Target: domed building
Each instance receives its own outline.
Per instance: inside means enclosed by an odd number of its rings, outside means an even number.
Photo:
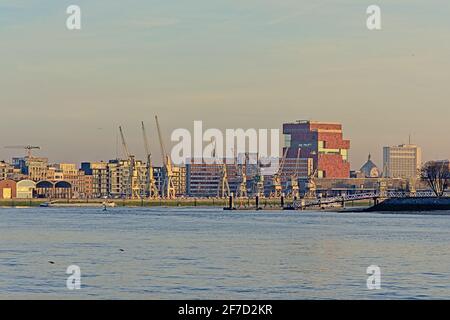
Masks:
[[[381,176],[381,172],[371,159],[371,155],[369,153],[367,162],[361,167],[360,171],[363,176],[367,178],[377,178]]]

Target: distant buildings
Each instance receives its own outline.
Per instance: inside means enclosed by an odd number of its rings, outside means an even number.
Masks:
[[[17,192],[16,187],[17,189],[17,184],[15,181],[8,179],[3,179],[5,180],[0,180],[0,199],[12,199],[17,197]]]
[[[44,180],[47,178],[48,164],[48,159],[46,158],[29,157],[25,157],[25,170],[21,173],[28,175],[30,179],[30,180],[37,181]]]
[[[400,178],[407,179],[416,178],[419,176],[419,172],[421,165],[422,160],[421,157],[421,148],[415,145],[409,144],[404,144],[396,146],[388,146],[383,148],[383,176],[390,178]]]
[[[186,166],[186,192],[188,196],[195,197],[218,197],[221,192],[221,187],[223,164],[201,162],[192,160]],[[239,169],[237,164],[225,164],[229,183],[230,185],[230,192],[235,192],[235,186],[237,182],[237,177]]]
[[[85,162],[81,164],[81,170],[87,175],[92,177],[91,181],[92,185],[91,187],[92,193],[92,198],[99,198],[108,197],[109,193],[109,186],[108,182],[109,178],[108,169],[108,164],[105,162]]]
[[[134,161],[134,171],[130,172],[131,168],[129,160],[114,159],[107,162],[82,162],[81,169],[86,177],[91,177],[92,197],[97,198],[131,198],[133,194],[141,197],[145,197],[147,190],[146,180],[147,176],[147,167],[145,163],[139,160]],[[186,191],[186,168],[182,167],[173,167],[173,178],[177,196],[185,195]],[[152,167],[153,174],[157,187],[161,190],[162,182],[162,172],[160,167]]]
[[[187,187],[186,182],[186,167],[184,166],[174,166],[173,168],[172,166],[174,184],[175,188],[176,196],[185,196]]]
[[[239,163],[216,164],[192,161],[184,166],[173,166],[171,179],[172,179],[177,197],[220,197],[225,195],[224,190],[237,194],[245,188],[247,196],[263,195],[267,196],[274,195],[274,190],[279,190],[288,197],[308,184],[308,180],[315,178],[316,189],[324,194],[339,194],[343,192],[354,192],[375,190],[380,178],[392,189],[405,189],[412,178],[417,178],[421,164],[421,148],[411,144],[387,147],[383,148],[383,174],[371,159],[371,155],[358,171],[350,171],[349,155],[350,141],[344,139],[342,125],[338,123],[332,123],[312,121],[298,121],[283,124],[285,143],[282,154],[287,156],[279,161],[283,164],[277,172],[266,173],[263,165],[249,162],[249,158],[256,159],[248,154],[242,154]],[[150,177],[147,173],[149,166],[143,161],[130,157],[126,160],[116,159],[105,162],[83,162],[80,168],[75,164],[69,163],[49,164],[47,158],[33,157],[29,156],[14,158],[11,164],[0,161],[0,199],[29,198],[37,197],[46,198],[76,198],[80,199],[101,198],[128,199],[146,198],[149,194]],[[152,167],[153,178],[158,190],[163,190],[165,170],[161,167]],[[416,180],[417,188],[423,188],[421,181]],[[443,161],[444,165],[450,165],[448,161]]]
[[[313,166],[317,173],[318,178],[350,178],[350,164],[348,159],[350,146],[350,141],[343,139],[342,125],[337,123],[331,123],[311,121],[298,121],[295,123],[287,123],[283,124],[283,133],[285,137],[285,148],[289,148],[286,158],[296,158],[298,149],[301,148],[301,158],[313,158]]]
[[[375,164],[371,159],[371,155],[369,154],[367,162],[361,167],[359,171],[360,177],[365,178],[376,178],[381,177],[382,173],[381,171]]]
[[[13,173],[13,171],[14,167],[11,165],[3,161],[1,161],[0,164],[0,180],[2,180],[9,179]]]
[[[450,169],[450,160],[437,160],[433,161],[433,162],[439,165],[441,165],[445,167],[445,166],[448,167],[449,171]]]
[[[34,181],[30,180],[22,180],[17,182],[16,186],[17,192],[17,198],[22,199],[29,199],[33,198],[35,194],[36,184]]]

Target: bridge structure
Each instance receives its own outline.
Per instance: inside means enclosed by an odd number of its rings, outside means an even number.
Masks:
[[[320,207],[335,204],[340,204],[344,207],[346,202],[350,202],[360,200],[374,200],[375,205],[376,204],[383,200],[390,198],[412,198],[431,197],[435,197],[434,192],[430,191],[418,191],[414,192],[404,191],[375,191],[371,192],[367,192],[352,194],[347,194],[339,196],[321,198],[307,199],[295,200],[292,205],[294,209],[304,209],[310,207]],[[450,190],[443,195],[450,198]]]

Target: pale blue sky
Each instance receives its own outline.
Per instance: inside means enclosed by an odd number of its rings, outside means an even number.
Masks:
[[[0,145],[35,144],[42,146],[41,153],[56,161],[82,161],[114,158],[116,151],[116,129],[119,124],[124,126],[131,150],[142,158],[143,148],[139,127],[141,119],[146,121],[152,140],[153,154],[159,155],[153,116],[158,113],[167,138],[172,129],[183,127],[191,129],[193,120],[204,120],[204,127],[233,128],[279,128],[283,122],[305,119],[343,122],[346,137],[352,141],[351,158],[352,168],[358,168],[370,152],[380,167],[382,146],[407,142],[409,132],[413,134],[413,141],[423,146],[425,159],[450,157],[450,36],[450,2],[446,0],[385,0],[381,1],[341,0],[238,0],[147,1],[82,0],[0,0],[0,108],[1,112]],[[377,3],[382,10],[383,31],[370,32],[365,28],[366,7]],[[68,31],[65,26],[66,7],[76,3],[82,8],[82,31]],[[0,148],[0,159],[8,159],[17,152]]]

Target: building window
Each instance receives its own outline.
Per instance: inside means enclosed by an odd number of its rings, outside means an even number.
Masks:
[[[348,150],[346,149],[341,149],[340,152],[341,155],[343,160],[346,161],[348,160]]]
[[[326,172],[322,170],[319,170],[318,173],[318,178],[325,178],[326,176]]]
[[[290,148],[291,146],[291,135],[289,134],[284,134],[284,143],[285,147]]]

